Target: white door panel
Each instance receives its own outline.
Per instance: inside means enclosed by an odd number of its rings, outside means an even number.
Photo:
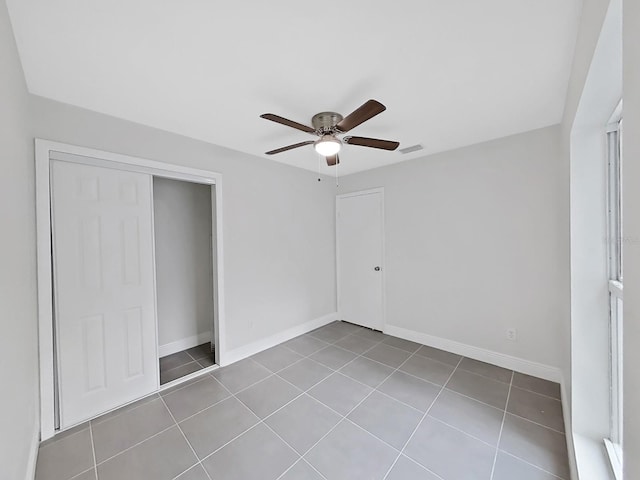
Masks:
[[[382,331],[384,322],[383,309],[383,278],[382,265],[383,255],[382,192],[337,197],[337,220],[338,296],[339,310],[343,320]]]
[[[151,175],[58,161],[52,163],[52,223],[54,258],[54,282],[60,402],[60,420],[63,429],[152,392],[158,388],[156,328],[151,185]]]

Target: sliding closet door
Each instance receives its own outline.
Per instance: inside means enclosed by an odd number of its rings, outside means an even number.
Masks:
[[[152,392],[158,388],[155,306],[151,175],[58,161],[52,163],[52,218],[57,352],[59,381],[61,427],[65,428]]]

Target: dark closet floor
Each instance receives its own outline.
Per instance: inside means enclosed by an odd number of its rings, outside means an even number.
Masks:
[[[197,371],[215,364],[215,357],[211,347],[211,343],[207,342],[198,346],[160,358],[159,362],[160,368],[160,381],[161,385],[172,381]]]

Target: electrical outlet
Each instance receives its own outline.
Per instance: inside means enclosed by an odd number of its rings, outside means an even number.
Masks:
[[[513,341],[513,342],[517,341],[517,330],[514,328],[510,328],[506,330],[506,337],[509,341]]]

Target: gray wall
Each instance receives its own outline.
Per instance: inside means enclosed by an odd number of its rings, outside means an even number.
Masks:
[[[624,40],[624,128],[627,133],[623,139],[623,149],[625,158],[624,169],[623,209],[624,215],[623,225],[625,238],[624,251],[624,352],[625,356],[624,383],[624,480],[634,480],[640,478],[640,316],[640,188],[640,134],[640,43],[640,2],[627,0],[624,4],[623,26]]]
[[[318,175],[299,169],[76,107],[32,96],[31,108],[34,136],[41,138],[219,172],[223,175],[222,190],[224,269],[224,285],[227,349],[237,348],[336,311],[335,260],[335,185],[328,180],[317,182]]]
[[[153,186],[156,275],[158,329],[158,342],[160,346],[208,333],[211,341],[213,317],[212,246],[211,239],[212,227],[211,186],[154,177]]]
[[[568,322],[568,264],[566,212],[561,207],[567,196],[568,185],[562,180],[559,127],[550,127],[345,177],[340,182],[341,193],[382,186],[385,190],[386,270],[386,320],[387,324],[557,367],[561,365],[566,344],[562,335],[563,325]],[[517,328],[518,342],[507,341],[507,328]]]
[[[29,463],[30,448],[39,431],[38,402],[38,360],[36,326],[35,237],[35,212],[33,144],[28,115],[28,96],[22,69],[16,48],[5,2],[1,1],[0,7],[0,163],[2,170],[0,177],[0,222],[2,233],[0,237],[0,332],[0,377],[4,385],[0,405],[0,476],[9,479],[25,478]]]

